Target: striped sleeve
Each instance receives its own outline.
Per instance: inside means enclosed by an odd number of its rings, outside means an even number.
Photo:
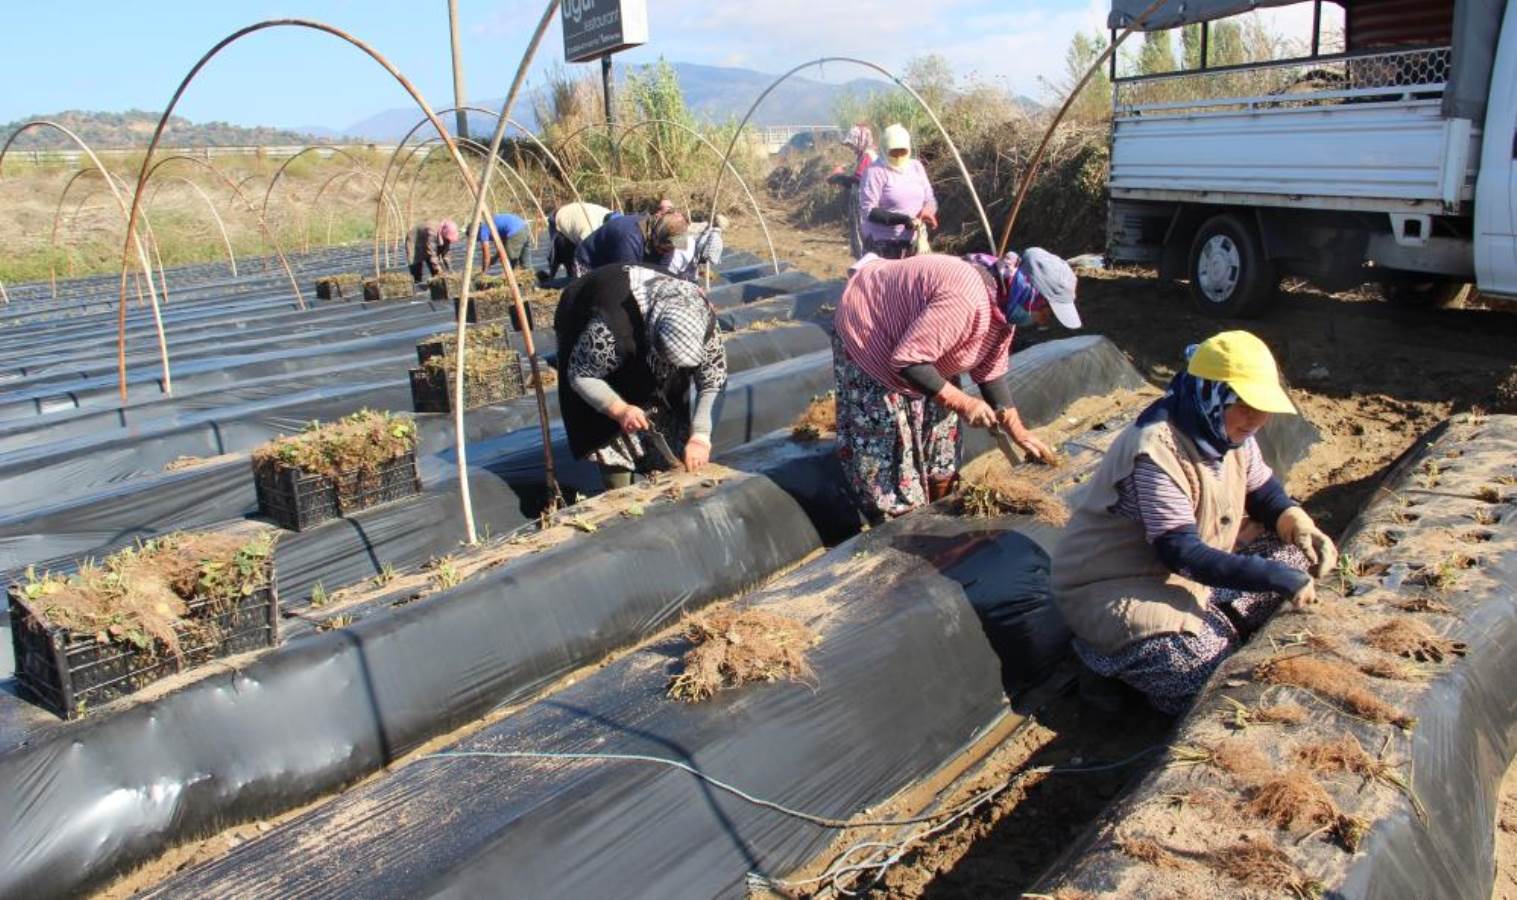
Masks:
[[[1146,540],[1151,543],[1170,531],[1187,526],[1196,527],[1197,521],[1192,503],[1177,483],[1146,454],[1138,457],[1131,474],[1117,485],[1118,501],[1114,511],[1143,524]]]
[[[1254,437],[1249,437],[1243,446],[1242,451],[1245,455],[1246,477],[1246,491],[1251,492],[1257,490],[1267,484],[1274,474],[1269,465],[1263,460],[1261,451]]]

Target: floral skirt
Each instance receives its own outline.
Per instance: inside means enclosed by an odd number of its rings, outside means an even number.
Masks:
[[[861,510],[873,521],[900,515],[928,503],[927,480],[948,479],[956,473],[962,443],[957,415],[922,397],[912,397],[880,384],[847,357],[839,338],[833,337],[833,353],[836,385],[837,449],[849,488]]]
[[[1118,678],[1146,695],[1151,704],[1165,714],[1177,715],[1185,711],[1212,673],[1274,614],[1286,597],[1272,592],[1250,592],[1213,588],[1202,628],[1195,634],[1178,633],[1153,636],[1136,641],[1111,655],[1101,654],[1076,637],[1072,646],[1083,663],[1098,675]],[[1259,556],[1305,571],[1309,563],[1297,547],[1283,543],[1271,533],[1236,551],[1244,555]]]

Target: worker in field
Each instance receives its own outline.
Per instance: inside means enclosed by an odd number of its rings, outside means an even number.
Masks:
[[[411,234],[411,259],[409,267],[414,283],[421,284],[427,278],[431,278],[449,270],[449,254],[452,246],[459,238],[459,227],[450,219],[444,219],[435,224],[429,222],[418,225]]]
[[[581,243],[592,233],[616,214],[610,208],[587,202],[572,202],[559,207],[548,217],[549,252],[547,269],[538,271],[539,281],[547,282],[556,277],[561,267],[568,276],[574,276],[573,262],[575,253]]]
[[[679,240],[688,231],[689,223],[685,215],[674,209],[672,204],[665,200],[652,214],[625,215],[612,218],[586,237],[576,249],[574,275],[578,277],[602,266],[617,264],[626,265],[644,264],[665,266],[670,262]]]
[[[533,245],[533,235],[527,223],[522,217],[509,213],[496,213],[490,220],[481,223],[477,239],[482,257],[481,273],[489,272],[492,264],[495,245],[492,236],[492,230],[498,235],[513,268],[522,268],[528,265],[528,255]]]
[[[1054,599],[1074,635],[1074,650],[1093,674],[1119,679],[1143,693],[1154,707],[1169,714],[1182,713],[1213,671],[1288,599],[1299,606],[1315,602],[1314,579],[1334,568],[1338,554],[1331,540],[1287,493],[1262,458],[1255,435],[1272,414],[1295,414],[1268,347],[1248,331],[1221,332],[1189,351],[1189,359],[1168,390],[1121,433],[1078,500],[1073,517],[1051,560]]]
[[[856,259],[865,253],[859,202],[859,187],[868,169],[878,158],[873,132],[869,125],[861,122],[854,125],[843,138],[841,144],[855,152],[855,160],[851,169],[845,171],[840,165],[828,180],[844,189],[846,213],[846,226],[851,255]]]
[[[972,254],[964,257],[930,254],[895,261],[867,255],[850,279],[835,313],[834,354],[838,451],[851,493],[862,511],[873,521],[895,516],[947,495],[955,483],[962,446],[959,424],[999,429],[1032,456],[1052,461],[1052,450],[1022,424],[1007,381],[1012,337],[1017,324],[1045,324],[1053,317],[1068,328],[1081,327],[1075,304],[1076,276],[1062,259],[1037,247],[1020,255]],[[960,390],[959,377],[967,373],[980,386],[980,398]]]
[[[608,265],[577,279],[566,288],[555,316],[560,411],[573,455],[597,462],[607,490],[630,485],[634,473],[681,467],[694,473],[709,461],[716,403],[727,381],[727,359],[716,325],[714,311],[698,286],[646,265]],[[688,397],[693,383],[696,395],[693,405]]]
[[[911,137],[904,125],[895,123],[884,130],[884,155],[866,169],[859,188],[858,212],[861,223],[864,250],[888,259],[896,259],[922,252],[928,252],[927,233],[937,228],[937,201],[924,166],[912,156]]]
[[[669,259],[667,266],[671,273],[690,281],[697,281],[701,274],[712,269],[720,263],[724,250],[724,230],[729,227],[730,221],[725,214],[717,213],[712,223],[696,222],[690,224],[683,243],[676,246]]]

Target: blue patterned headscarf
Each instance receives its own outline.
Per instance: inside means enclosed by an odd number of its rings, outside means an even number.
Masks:
[[[1140,416],[1137,424],[1141,427],[1157,421],[1169,421],[1195,444],[1204,460],[1213,461],[1220,459],[1229,451],[1242,446],[1228,439],[1224,422],[1225,409],[1239,400],[1238,396],[1225,382],[1209,380],[1192,375],[1182,369],[1172,380],[1165,395],[1153,403]],[[1194,345],[1186,349],[1187,360],[1196,351]]]
[[[998,257],[984,253],[968,253],[963,258],[986,268],[997,288],[997,306],[1011,325],[1026,325],[1032,321],[1031,305],[1038,294],[1023,268],[1015,263],[1017,256],[1011,253]]]

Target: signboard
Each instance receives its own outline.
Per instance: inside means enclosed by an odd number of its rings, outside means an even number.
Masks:
[[[648,39],[647,0],[562,0],[560,5],[566,61],[573,63],[589,61],[634,46],[646,43]]]

